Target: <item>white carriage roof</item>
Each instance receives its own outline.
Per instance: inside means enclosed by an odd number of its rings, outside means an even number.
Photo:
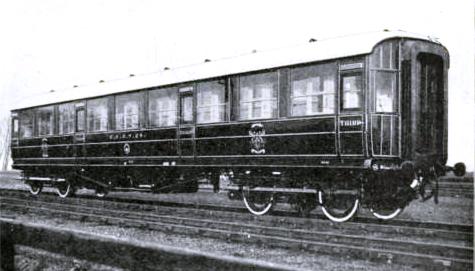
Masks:
[[[161,71],[159,72],[113,80],[95,84],[60,90],[37,96],[32,99],[27,99],[15,105],[13,110],[51,104],[88,98],[123,92],[167,85],[247,72],[256,71],[271,68],[310,62],[334,59],[351,56],[362,55],[371,53],[375,45],[384,40],[392,38],[412,38],[433,41],[430,37],[401,31],[380,31],[339,37],[311,42],[295,47],[252,53],[247,55],[213,61]]]

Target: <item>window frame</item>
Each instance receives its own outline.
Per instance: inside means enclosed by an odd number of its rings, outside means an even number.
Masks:
[[[397,114],[399,111],[399,87],[398,70],[378,69],[370,69],[370,87],[373,97],[371,103],[371,112],[378,114]],[[393,77],[394,81],[393,97],[392,103],[393,111],[378,111],[377,104],[377,97],[376,80],[376,76],[378,73],[389,74]]]
[[[398,69],[398,54],[399,46],[398,42],[394,40],[390,40],[379,44],[373,49],[373,52],[369,56],[369,66],[373,69],[378,69],[393,70]],[[387,60],[387,63],[384,63],[384,60]],[[390,65],[384,65],[388,63]]]
[[[196,88],[195,84],[185,84],[187,85],[182,85],[178,87],[177,86],[178,98],[178,111],[177,109],[178,115],[178,124],[179,126],[184,125],[190,125],[195,124],[196,120],[196,101],[195,92]],[[184,116],[183,114],[185,113],[184,108],[183,101],[184,103],[185,99],[191,99],[191,120],[184,120]]]
[[[138,92],[125,93],[114,95],[114,99],[113,120],[112,120],[114,124],[113,126],[115,131],[123,131],[138,130],[145,127],[145,117],[146,99],[145,95],[146,95],[144,91],[143,91]],[[119,123],[117,122],[118,118],[118,101],[120,97],[131,96],[137,96],[138,98],[138,105],[137,110],[138,108],[137,117],[137,126],[135,127],[130,128],[124,127],[119,127]],[[125,113],[124,111],[123,113],[124,117],[125,118],[126,118]],[[124,125],[125,123],[125,119],[124,120]]]
[[[147,91],[147,99],[146,103],[148,124],[147,127],[154,129],[157,128],[172,128],[177,126],[179,121],[178,122],[179,116],[179,99],[178,88],[176,87],[162,87],[153,89]],[[174,93],[176,99],[175,100],[175,109],[173,110],[165,110],[159,111],[151,110],[152,100],[153,102],[152,96],[154,92],[156,93],[165,92],[163,91],[168,91],[172,93]],[[156,112],[154,113],[157,114],[160,112],[173,112],[174,110],[174,123],[171,125],[156,125],[153,123],[152,112]]]
[[[12,113],[11,120],[11,137],[15,139],[19,138],[20,128],[20,121],[18,116],[19,115],[15,113],[14,116]]]
[[[228,91],[228,78],[216,78],[218,79],[209,80],[205,81],[197,82],[195,86],[196,90],[196,125],[202,125],[228,122],[230,119],[229,109],[230,105],[230,99]],[[224,98],[224,102],[217,104],[212,104],[201,106],[199,102],[200,92],[204,90],[200,88],[200,84],[212,83],[214,82],[222,86],[222,94]],[[199,119],[200,108],[208,107],[208,108],[217,106],[224,106],[223,113],[223,119],[216,121],[210,121],[200,122]]]
[[[56,117],[57,121],[57,134],[60,135],[67,135],[74,134],[76,130],[76,109],[75,104],[74,102],[71,102],[67,103],[57,104],[57,113]],[[71,123],[72,121],[72,126],[70,130],[66,133],[63,131],[62,133],[61,130],[62,125],[61,118],[61,106],[71,106],[72,118]]]
[[[80,106],[75,105],[75,120],[74,127],[75,133],[85,133],[87,129],[87,122],[86,109],[84,105],[80,105]],[[83,119],[82,124],[82,129],[78,129],[80,128],[78,124],[80,123],[79,120],[79,116],[80,116],[79,112],[82,112]]]
[[[26,109],[28,110],[23,110],[19,112],[18,116],[19,120],[19,138],[23,139],[26,138],[32,138],[36,136],[35,132],[36,128],[35,130],[36,123],[35,125],[36,120],[35,111],[34,109]],[[29,119],[31,124],[30,135],[28,136],[24,136],[22,135],[24,128],[24,118],[23,116],[27,114],[30,114]]]
[[[344,113],[345,112],[361,112],[365,111],[365,87],[364,80],[365,73],[363,69],[353,69],[355,70],[350,70],[340,71],[339,88],[339,111]],[[344,105],[344,94],[345,94],[343,81],[345,77],[350,77],[352,76],[359,76],[360,78],[361,83],[360,98],[360,105],[359,107],[345,108]]]
[[[280,85],[281,77],[279,69],[272,69],[270,70],[266,70],[252,73],[244,74],[239,75],[236,77],[237,85],[233,90],[235,93],[236,98],[235,107],[236,107],[235,116],[236,121],[244,122],[249,121],[258,121],[274,119],[278,119],[280,112]],[[242,102],[241,97],[242,79],[245,77],[249,77],[253,76],[264,75],[265,74],[275,74],[276,79],[275,81],[275,85],[273,88],[273,92],[275,92],[276,96],[270,99],[251,100]],[[251,118],[247,118],[243,119],[241,115],[242,103],[251,103],[251,105],[256,102],[263,102],[267,100],[275,100],[275,115],[270,117]],[[253,87],[253,96],[256,90]]]
[[[35,121],[37,125],[36,126],[36,132],[35,134],[39,137],[44,137],[51,136],[55,135],[55,107],[54,105],[50,105],[48,106],[44,106],[36,108],[35,113]],[[49,129],[52,132],[44,134],[40,132],[42,125],[42,115],[41,111],[46,110],[46,109],[50,110],[51,117],[50,124],[50,125]]]
[[[339,74],[338,68],[338,64],[335,60],[330,62],[314,63],[305,65],[295,66],[289,67],[287,89],[287,117],[292,118],[300,118],[322,116],[329,115],[333,115],[337,114],[338,96],[338,86],[339,88],[338,79]],[[333,69],[329,69],[333,72],[332,77],[334,85],[333,92],[327,92],[323,91],[319,93],[309,95],[305,95],[293,97],[293,75],[296,69],[303,69],[307,68],[310,69],[313,67],[317,67],[320,66],[333,66]],[[333,112],[326,112],[310,114],[298,115],[293,115],[293,104],[294,98],[321,96],[322,98],[329,94],[333,94]],[[321,74],[316,73],[315,75],[319,77],[321,87],[324,87],[325,78],[328,74],[323,73]],[[326,71],[328,69],[322,68]]]
[[[110,105],[112,96],[106,96],[104,97],[99,97],[86,100],[85,117],[86,124],[84,128],[85,132],[90,133],[101,133],[110,131],[112,127],[111,126],[111,107]],[[91,106],[91,102],[97,101],[99,100],[103,100],[105,101],[106,115],[105,113],[106,118],[105,125],[105,130],[91,130],[90,127],[90,117],[89,115]]]

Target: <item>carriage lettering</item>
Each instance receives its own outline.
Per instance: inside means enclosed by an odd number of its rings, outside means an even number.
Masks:
[[[141,132],[135,132],[133,133],[128,133],[116,134],[112,134],[108,136],[109,140],[116,140],[133,139],[142,139],[146,138],[146,134],[145,134]]]
[[[340,126],[344,127],[353,126],[359,126],[363,125],[363,121],[360,119],[346,119],[344,120],[340,120]]]

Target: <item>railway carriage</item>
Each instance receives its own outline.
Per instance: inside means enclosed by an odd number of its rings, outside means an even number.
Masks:
[[[100,197],[112,190],[146,189],[157,193],[197,192],[199,178],[217,179],[224,174],[232,183],[227,187],[230,199],[242,199],[251,213],[258,215],[266,214],[276,202],[288,202],[304,215],[319,206],[331,220],[341,222],[350,219],[360,206],[368,207],[377,218],[386,219],[394,217],[418,195],[424,200],[432,196],[437,200],[437,176],[453,169],[458,176],[464,174],[465,168],[462,162],[453,167],[446,166],[447,154],[447,74],[449,66],[449,55],[445,47],[431,38],[399,31],[383,31],[323,40],[312,40],[307,44],[295,48],[253,53],[244,56],[215,61],[138,76],[50,93],[37,99],[27,100],[12,111],[12,147],[13,168],[21,170],[32,194],[38,194],[44,185],[56,186],[61,197],[69,196],[79,187],[93,188]]]

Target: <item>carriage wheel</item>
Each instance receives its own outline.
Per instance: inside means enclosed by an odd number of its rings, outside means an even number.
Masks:
[[[371,191],[366,197],[368,200],[368,207],[371,213],[377,218],[383,220],[388,220],[394,218],[401,213],[406,205],[415,198],[415,191],[410,185],[406,185],[412,180],[413,183],[416,177],[412,169],[408,170],[406,169],[402,178],[392,173],[386,175],[382,175],[375,182],[371,182],[373,190],[369,188],[364,191]]]
[[[318,200],[326,217],[332,221],[337,222],[343,222],[347,221],[355,215],[358,209],[359,203],[359,199],[358,194],[353,191],[337,191],[330,189],[325,190],[327,191],[319,190],[318,195]]]
[[[74,194],[74,190],[70,183],[67,181],[63,182],[61,182],[56,185],[56,190],[59,197],[64,198],[71,196]]]
[[[382,201],[377,202],[373,202],[370,206],[370,212],[377,218],[383,220],[388,220],[393,218],[400,214],[404,208],[400,200],[397,199],[396,195],[392,195],[394,196],[389,196]]]
[[[107,189],[102,187],[98,187],[97,189],[96,187],[95,193],[96,197],[100,198],[104,198],[108,193]]]
[[[252,214],[257,215],[263,215],[270,211],[274,204],[274,197],[273,193],[268,192],[264,192],[250,191],[249,187],[245,187],[247,188],[243,188],[243,193],[242,191],[243,199],[244,203],[246,207]]]
[[[42,192],[43,184],[39,182],[33,182],[29,184],[29,191],[32,195],[36,195],[40,194],[41,190]]]
[[[309,216],[311,211],[315,209],[317,205],[316,195],[314,194],[297,194],[290,203],[293,209],[294,209],[298,212],[300,216],[304,217],[308,217]]]
[[[376,218],[384,220],[388,220],[393,218],[400,214],[404,208],[398,207],[395,207],[391,208],[377,208],[379,209],[370,208],[370,211]]]
[[[410,187],[406,187],[392,186],[391,184],[387,184],[384,192],[379,189],[380,193],[374,193],[377,195],[370,196],[371,200],[369,203],[369,210],[376,218],[384,220],[388,220],[394,218],[399,215],[407,204],[413,199],[415,195],[415,191]]]

